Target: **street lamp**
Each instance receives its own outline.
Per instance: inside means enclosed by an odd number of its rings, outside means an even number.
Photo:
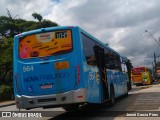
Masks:
[[[156,41],[159,46],[160,46],[160,44],[154,36],[147,30],[144,31],[148,33],[149,33],[152,38]]]

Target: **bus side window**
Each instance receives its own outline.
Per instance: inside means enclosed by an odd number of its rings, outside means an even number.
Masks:
[[[116,55],[114,59],[115,67],[116,70],[121,70],[120,61],[120,59],[118,55]]]
[[[122,72],[127,73],[128,72],[126,63],[124,62],[121,63],[122,71]]]
[[[118,58],[118,55],[114,54],[116,53],[113,53],[110,51],[106,49],[105,52],[105,60],[106,68],[109,69],[116,70],[120,70],[120,62]]]
[[[82,37],[83,47],[86,60],[88,65],[95,66],[96,66],[96,61],[94,53],[93,46],[95,46],[96,42],[95,42],[90,38],[82,33],[81,35]]]
[[[105,64],[107,69],[112,69],[113,67],[113,60],[111,56],[111,53],[107,51],[108,52],[104,51],[106,52],[105,55]]]

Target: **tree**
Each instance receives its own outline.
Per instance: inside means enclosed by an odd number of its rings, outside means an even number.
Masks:
[[[51,27],[58,26],[58,24],[49,20],[45,20],[45,18],[43,21],[43,17],[39,14],[37,13],[33,13],[32,16],[40,22],[35,22],[37,23],[33,26],[35,30],[36,29],[48,27]]]
[[[36,13],[34,13],[31,15],[35,18],[33,19],[37,19],[40,23],[41,22],[43,18],[40,14]]]
[[[45,20],[45,18],[42,22],[42,26],[45,27],[51,27],[58,26],[58,24],[49,20]]]
[[[33,13],[32,16],[33,16],[39,20],[39,22],[33,21],[28,21],[21,19],[16,19],[16,17],[13,18],[10,13],[8,9],[8,17],[6,16],[0,16],[0,36],[2,37],[0,41],[0,85],[3,84],[12,84],[13,79],[12,75],[13,77],[13,63],[12,65],[13,61],[13,38],[15,35],[23,32],[32,30],[41,28],[48,27],[58,26],[58,24],[54,22],[47,20],[42,20],[43,18],[42,16],[36,13]]]
[[[13,62],[12,58],[13,60],[13,51],[12,53],[13,49],[13,38],[9,38],[2,44],[0,44],[0,84],[11,84],[12,82],[12,75],[13,69],[12,71],[13,66],[12,68],[13,65],[12,62]]]

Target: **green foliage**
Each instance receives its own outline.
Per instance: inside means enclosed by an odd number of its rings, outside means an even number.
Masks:
[[[39,14],[37,13],[33,13],[32,16],[40,22],[42,22],[40,21],[44,18]]]
[[[12,17],[9,11],[8,12],[8,17],[6,16],[0,16],[0,85],[12,85],[13,83],[13,47],[13,39],[15,35],[20,33],[36,29],[48,27],[58,26],[58,24],[54,22],[47,20],[43,19],[43,17],[39,14],[35,13],[31,15],[36,19],[38,19],[38,22],[34,21],[27,21],[23,19],[16,19]],[[4,88],[8,90],[8,88],[5,88],[4,86]],[[2,89],[0,86],[0,90]]]
[[[0,85],[0,101],[13,99],[13,87],[12,87],[8,85]]]
[[[45,18],[43,21],[43,17],[39,14],[35,13],[31,15],[35,16],[34,17],[34,18],[39,20],[38,22],[34,21],[28,21],[21,19],[13,19],[12,16],[7,17],[5,16],[0,16],[0,33],[6,38],[14,37],[17,34],[28,31],[41,28],[50,27],[58,26],[58,24],[49,20],[45,20]],[[7,34],[5,33],[8,32]]]
[[[13,57],[13,51],[12,53],[13,49],[13,40],[12,38],[8,38],[3,44],[1,42],[0,47],[0,85],[3,84],[11,84],[13,80],[12,77],[12,72],[13,70],[12,71],[13,62],[12,64],[13,60],[12,61]]]
[[[58,26],[58,24],[49,20],[46,20],[44,19],[41,24],[42,24],[43,27],[51,27]]]

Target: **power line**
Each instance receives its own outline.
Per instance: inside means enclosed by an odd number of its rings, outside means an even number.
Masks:
[[[144,31],[148,33],[149,33],[152,38],[156,41],[159,46],[160,46],[160,44],[152,34],[153,33],[151,33],[147,30]]]

